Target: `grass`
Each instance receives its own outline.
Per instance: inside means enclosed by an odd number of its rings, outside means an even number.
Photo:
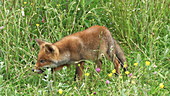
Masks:
[[[169,11],[170,0],[88,0],[15,0],[1,0],[0,3],[0,53],[0,95],[5,96],[17,95],[21,96],[25,95],[32,96],[40,95],[45,96],[49,95],[51,96],[59,94],[58,90],[61,89],[64,91],[60,95],[65,96],[95,95],[100,96],[139,96],[137,95],[146,96],[168,96],[170,93],[170,48],[170,16]],[[122,78],[114,76],[108,78],[108,74],[111,73],[114,68],[113,64],[103,58],[103,62],[104,62],[102,71],[98,74],[95,70],[96,67],[92,61],[87,61],[84,73],[89,73],[89,76],[84,76],[83,81],[74,81],[73,79],[75,70],[75,66],[71,66],[70,68],[65,68],[51,75],[50,70],[46,70],[46,75],[33,73],[31,70],[35,65],[39,48],[34,39],[39,38],[50,42],[54,42],[67,35],[68,35],[85,29],[93,25],[100,25],[108,27],[115,39],[119,41],[120,46],[123,48],[127,58],[129,67],[129,72],[133,74],[133,76],[129,77],[122,71]],[[150,62],[149,66],[144,65],[146,61]],[[159,88],[161,83],[163,82],[164,88]],[[110,80],[110,84],[106,84],[106,80]],[[138,66],[134,66],[133,63],[138,63]],[[35,25],[39,23],[39,27]]]

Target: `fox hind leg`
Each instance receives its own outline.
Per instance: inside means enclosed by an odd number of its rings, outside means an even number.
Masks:
[[[117,58],[113,58],[115,59],[113,60],[116,71],[117,75],[121,74],[120,73],[120,66],[121,66],[118,59]]]

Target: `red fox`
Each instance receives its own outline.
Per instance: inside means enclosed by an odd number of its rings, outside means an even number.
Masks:
[[[92,60],[96,62],[98,68],[101,68],[102,64],[102,63],[101,59],[103,55],[113,62],[116,70],[116,73],[119,74],[120,72],[120,66],[124,66],[123,65],[126,61],[126,59],[124,55],[124,53],[116,41],[116,40],[113,39],[111,34],[109,30],[105,27],[96,25],[97,26],[93,26],[83,31],[78,32],[67,36],[62,39],[61,40],[54,43],[50,43],[36,39],[36,41],[39,45],[40,46],[40,50],[38,55],[38,59],[36,64],[36,68],[32,70],[35,72],[40,73],[41,73],[44,71],[41,69],[47,67],[52,68],[53,71],[56,71],[61,69],[65,66],[69,66],[71,64],[75,64],[75,62],[79,62],[80,63],[76,63],[76,70],[75,77],[79,76],[78,77],[78,79],[82,80],[84,60]],[[123,69],[126,70],[126,69],[127,68]]]

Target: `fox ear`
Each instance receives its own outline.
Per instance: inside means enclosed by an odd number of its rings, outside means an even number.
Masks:
[[[40,45],[42,45],[44,42],[45,44],[45,42],[39,39],[35,39],[36,42]]]
[[[45,44],[44,49],[45,47],[45,52],[48,53],[54,53],[55,51],[55,49],[53,45],[49,44]]]

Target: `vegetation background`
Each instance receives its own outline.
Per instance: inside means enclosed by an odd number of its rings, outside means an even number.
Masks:
[[[170,0],[1,0],[0,3],[0,96],[7,96],[51,96],[60,95],[65,96],[88,96],[92,95],[103,96],[170,96],[170,46]],[[51,75],[49,69],[44,73],[48,75],[33,73],[31,70],[35,65],[39,48],[35,41],[36,38],[42,39],[49,42],[55,42],[65,36],[85,29],[94,25],[100,25],[108,27],[114,37],[123,49],[126,55],[128,62],[130,74],[127,77],[123,70],[121,76],[117,77],[108,75],[114,68],[112,63],[104,59],[103,69],[100,73],[96,72],[94,62],[90,61],[87,61],[84,73],[89,73],[89,77],[87,74],[82,81],[74,81],[73,79],[75,71],[75,66],[71,66],[70,68],[65,68]],[[151,64],[144,64],[147,60]]]

